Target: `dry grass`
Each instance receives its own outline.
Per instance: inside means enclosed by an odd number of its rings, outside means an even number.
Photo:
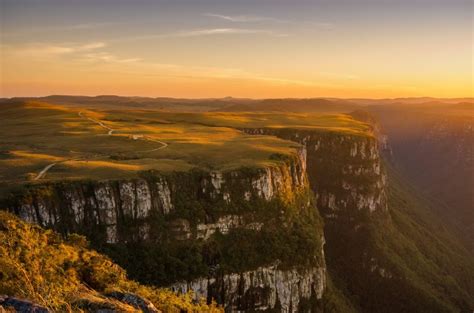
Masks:
[[[269,159],[271,155],[276,153],[286,155],[295,153],[295,143],[268,136],[248,136],[237,129],[242,127],[306,128],[363,135],[368,135],[368,126],[345,115],[337,115],[258,113],[168,113],[157,111],[133,110],[121,111],[104,111],[76,108],[68,108],[53,104],[34,102],[2,103],[0,119],[0,184],[20,184],[33,179],[43,168],[52,163],[57,163],[40,180],[83,179],[87,178],[100,179],[128,177],[136,175],[138,171],[148,170],[169,171],[184,171],[195,167],[209,169],[227,170],[244,166],[249,167],[270,165],[278,161]],[[111,136],[108,128],[113,129]]]

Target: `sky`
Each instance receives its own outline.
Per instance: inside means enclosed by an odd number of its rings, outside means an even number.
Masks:
[[[163,96],[197,98],[228,96],[258,98],[297,97],[381,98],[422,96],[445,97],[473,97],[474,29],[472,0],[221,0],[168,0],[0,0],[0,97],[41,96],[56,94],[91,95],[112,94],[130,96]]]

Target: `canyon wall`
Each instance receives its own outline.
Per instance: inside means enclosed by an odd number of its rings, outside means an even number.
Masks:
[[[252,135],[271,135],[300,143],[302,147],[292,156],[272,155],[274,165],[258,168],[243,168],[225,172],[196,170],[170,173],[147,172],[132,180],[63,182],[31,186],[20,194],[13,197],[9,207],[25,220],[66,233],[75,232],[86,235],[98,249],[104,251],[126,268],[133,278],[152,284],[166,286],[180,292],[194,291],[196,298],[203,298],[223,304],[228,312],[252,310],[275,310],[279,312],[313,312],[322,310],[322,302],[326,285],[326,265],[323,247],[326,241],[327,259],[336,264],[342,264],[344,274],[350,274],[351,262],[355,260],[370,272],[385,270],[364,247],[371,218],[387,212],[386,177],[382,168],[377,139],[371,135],[316,130],[261,128],[241,129]],[[325,221],[323,230],[320,212]]]
[[[382,161],[379,150],[379,141],[375,137],[368,135],[351,134],[327,131],[278,128],[252,128],[242,130],[249,134],[260,135],[271,135],[300,143],[307,149],[307,171],[311,187],[317,198],[317,206],[324,216],[326,222],[351,217],[356,224],[356,216],[367,216],[376,211],[387,211],[386,176],[382,167]]]
[[[306,172],[306,149],[298,148],[293,156],[275,155],[272,164],[262,168],[243,168],[225,172],[196,170],[188,172],[158,173],[142,173],[137,178],[112,181],[55,182],[27,187],[12,198],[9,207],[24,220],[54,229],[64,234],[75,232],[86,235],[96,249],[105,251],[125,267],[132,276],[147,283],[168,286],[170,282],[175,290],[185,292],[192,288],[197,296],[216,300],[231,311],[276,309],[283,312],[312,311],[322,298],[326,283],[326,272],[323,249],[324,239],[321,223],[310,188]],[[159,259],[171,257],[181,266],[173,265],[161,269],[163,275],[176,271],[175,276],[160,280],[161,275],[150,276],[147,272],[154,271],[154,265],[140,265],[140,261],[153,263],[149,257],[136,257],[130,264],[122,256],[135,255],[133,248],[152,254]],[[239,264],[225,258],[232,253],[247,254]],[[263,251],[259,244],[267,245],[269,252]],[[143,272],[138,272],[137,267],[144,268]],[[198,251],[195,255],[188,251]],[[301,254],[303,248],[308,250]]]

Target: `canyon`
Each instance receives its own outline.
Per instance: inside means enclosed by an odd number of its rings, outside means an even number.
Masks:
[[[448,312],[465,311],[472,303],[472,266],[466,253],[444,229],[425,224],[425,204],[408,191],[388,164],[391,151],[390,138],[363,113],[327,115],[228,113],[131,113],[87,112],[97,121],[114,129],[113,134],[104,135],[102,127],[81,118],[74,110],[58,113],[57,109],[31,103],[29,109],[46,111],[54,119],[75,119],[74,129],[67,129],[76,146],[85,149],[82,140],[119,141],[122,149],[102,144],[101,159],[87,161],[64,161],[39,180],[27,181],[4,193],[3,206],[26,221],[57,232],[66,237],[76,233],[85,236],[93,248],[109,257],[126,271],[131,279],[184,295],[192,292],[193,301],[215,302],[227,312],[388,312],[413,311]],[[4,153],[3,162],[26,162],[21,157],[36,158],[45,164],[52,156],[38,153],[36,146],[28,154],[12,144],[10,152]],[[147,133],[151,139],[167,142],[166,149],[154,150],[146,149],[147,142],[128,139],[133,132]],[[455,255],[462,255],[449,272],[454,281],[447,292],[443,287],[444,271]],[[229,148],[224,158],[215,152],[214,145]],[[452,244],[433,246],[432,241]],[[207,141],[208,134],[215,136],[215,141]],[[84,150],[83,154],[90,158],[92,151]],[[89,174],[79,178],[80,169]],[[436,239],[427,240],[426,233]],[[70,160],[70,155],[60,157]]]

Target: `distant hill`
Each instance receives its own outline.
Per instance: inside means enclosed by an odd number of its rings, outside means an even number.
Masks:
[[[159,110],[175,112],[206,112],[210,111],[223,112],[261,112],[265,111],[280,112],[303,112],[334,113],[346,113],[357,109],[361,105],[346,100],[317,98],[307,99],[253,99],[226,97],[226,98],[191,99],[172,98],[162,97],[157,98],[143,97],[127,97],[111,95],[103,95],[92,97],[87,96],[55,95],[35,98],[31,97],[23,97],[8,99],[2,99],[0,103],[8,100],[27,101],[39,101],[66,106],[79,107],[94,109],[126,109]]]
[[[332,113],[349,112],[357,109],[360,106],[344,100],[329,100],[321,98],[314,99],[266,99],[254,102],[250,104],[248,103],[239,103],[222,108],[216,109],[220,111],[233,112],[256,111],[292,112],[305,112],[310,113],[317,112]]]
[[[427,97],[415,98],[371,99],[356,98],[352,99],[326,98],[291,98],[257,99],[226,97],[222,98],[209,98],[193,99],[162,97],[149,97],[105,95],[94,96],[52,95],[44,97],[23,97],[8,99],[0,99],[0,103],[13,100],[26,101],[33,100],[74,107],[84,107],[92,109],[126,109],[161,110],[171,112],[268,112],[333,113],[347,113],[370,106],[379,105],[394,107],[436,107],[443,108],[447,105],[465,109],[474,106],[474,98],[452,98],[448,99]]]

